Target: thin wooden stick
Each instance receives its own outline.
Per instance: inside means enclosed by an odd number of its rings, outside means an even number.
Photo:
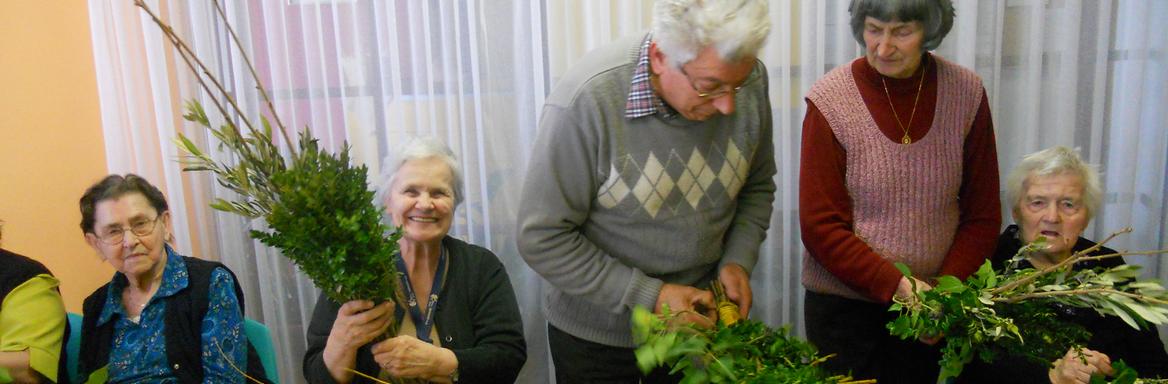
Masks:
[[[272,101],[266,89],[260,79],[248,55],[243,49],[243,45],[237,35],[230,23],[224,10],[220,4],[219,0],[212,0],[212,2],[224,22],[225,27],[238,49],[244,62],[256,84],[256,87],[267,106],[289,150],[295,153],[295,148],[287,133],[286,127],[284,126],[275,109]]]
[[[1163,250],[1143,251],[1136,251],[1128,252],[1128,251],[1112,253],[1094,256],[1085,256],[1080,258],[1078,262],[1094,260],[1100,260],[1110,258],[1132,255],[1132,256],[1141,255],[1152,255],[1163,254],[1168,255],[1168,248]]]
[[[217,340],[215,340],[214,343],[220,354],[223,356],[225,361],[230,365],[232,369],[241,374],[247,379],[255,383],[264,384],[263,382],[250,376],[233,363],[231,358],[222,350],[221,346]]]
[[[347,371],[355,374],[367,379],[383,384],[393,384],[388,382],[387,382],[360,372],[349,368],[343,368]]]
[[[202,75],[197,75],[202,72],[235,111],[234,115],[252,132],[259,132],[247,117],[242,109],[231,95],[216,77],[212,75],[210,69],[201,61],[190,47],[176,34],[171,26],[164,21],[142,0],[135,0],[135,5],[143,9],[160,28],[174,47],[179,51],[180,55],[194,73],[200,84],[209,94],[214,94],[210,88],[202,79]],[[225,109],[213,96],[212,99],[224,117],[229,119],[233,115],[227,113]]]

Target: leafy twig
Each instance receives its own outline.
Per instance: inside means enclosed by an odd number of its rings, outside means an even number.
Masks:
[[[732,325],[721,323],[709,328],[696,326],[691,323],[677,321],[683,313],[670,313],[667,307],[663,315],[658,316],[639,306],[633,310],[633,333],[639,345],[635,352],[638,365],[644,373],[661,366],[671,367],[674,374],[679,372],[685,376],[683,383],[870,383],[874,381],[854,381],[847,375],[831,375],[819,365],[831,356],[818,356],[813,345],[789,335],[786,328],[773,329],[756,320],[742,319]]]
[[[1139,266],[1126,264],[1106,269],[1072,269],[1072,264],[1124,255],[1149,255],[1159,251],[1135,252],[1119,252],[1096,256],[1087,256],[1120,234],[1131,232],[1131,228],[1125,228],[1093,246],[1078,252],[1055,264],[1038,269],[1017,267],[1020,262],[1045,246],[1044,238],[1022,247],[1000,274],[992,269],[989,260],[964,283],[953,276],[941,276],[933,290],[916,292],[911,300],[894,302],[889,310],[901,312],[899,316],[887,325],[891,333],[905,339],[914,339],[923,336],[944,334],[947,340],[942,350],[942,378],[959,375],[964,365],[976,357],[989,362],[1001,353],[1015,354],[1046,363],[1058,358],[1069,348],[1086,342],[1089,332],[1081,327],[1065,323],[1049,309],[1049,305],[1056,303],[1075,307],[1090,308],[1101,314],[1117,316],[1133,327],[1138,327],[1142,321],[1158,324],[1168,323],[1168,291],[1156,281],[1137,281]],[[901,272],[910,277],[912,273],[904,266]]]
[[[1092,288],[1088,289],[1079,289],[1059,291],[1036,292],[1023,294],[1014,295],[1007,297],[1001,297],[993,298],[992,301],[1010,304],[1033,299],[1046,298],[1062,296],[1079,296],[1095,294],[1112,295],[1122,296],[1162,306],[1168,306],[1168,300],[1164,300],[1144,295],[1120,291],[1112,288]]]
[[[1078,259],[1099,249],[1105,244],[1121,234],[1130,233],[1133,228],[1127,227],[1119,231],[1113,233],[1103,240],[1088,248],[1073,254],[1069,257],[1054,265],[1043,268],[1037,273],[1029,275],[1023,278],[1001,286],[997,289],[991,290],[991,294],[996,295],[1007,292],[1024,285],[1028,284],[1041,277],[1054,271],[1075,263]]]
[[[358,299],[403,302],[393,261],[401,231],[392,230],[382,222],[384,211],[373,204],[373,193],[368,190],[368,168],[352,164],[347,143],[335,154],[325,151],[307,129],[301,132],[295,147],[281,129],[289,145],[287,158],[281,155],[279,147],[272,141],[272,129],[266,118],[261,115],[262,130],[254,126],[222,84],[181,38],[141,0],[134,3],[150,16],[196,76],[203,89],[224,117],[235,116],[248,128],[246,137],[230,118],[218,128],[214,128],[199,102],[188,102],[184,118],[207,128],[220,142],[220,146],[235,156],[236,163],[217,162],[182,134],[178,135],[178,145],[189,154],[183,161],[185,171],[211,171],[220,185],[238,194],[239,200],[229,201],[219,198],[211,206],[215,209],[252,218],[263,218],[271,231],[251,231],[250,235],[267,245],[280,249],[282,254],[293,261],[331,300],[341,303]],[[241,45],[240,49],[274,118],[278,121],[278,116]],[[237,45],[240,43],[218,2],[214,4]],[[393,322],[388,331],[396,335],[399,324]]]

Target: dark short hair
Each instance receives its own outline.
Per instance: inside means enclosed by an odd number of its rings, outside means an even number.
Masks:
[[[849,9],[851,16],[851,28],[855,39],[862,46],[866,46],[863,36],[866,17],[871,17],[884,22],[895,20],[903,22],[920,21],[923,25],[925,34],[922,48],[926,50],[934,50],[939,46],[952,27],[955,13],[951,0],[852,0]]]
[[[160,190],[138,175],[128,173],[124,176],[116,174],[107,176],[87,189],[79,201],[82,218],[80,225],[83,233],[94,233],[95,217],[95,205],[106,200],[115,199],[131,193],[141,193],[159,214],[168,211],[168,206],[164,196]]]

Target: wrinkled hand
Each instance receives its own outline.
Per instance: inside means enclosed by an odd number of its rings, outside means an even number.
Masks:
[[[919,279],[906,277],[901,277],[894,296],[895,300],[912,304],[917,300],[916,292],[930,291],[933,287],[929,284]],[[918,340],[923,343],[931,346],[936,344],[942,339],[944,335],[934,335],[930,336],[921,336]],[[915,293],[913,286],[915,282]]]
[[[932,286],[924,281],[914,278],[910,278],[906,276],[902,276],[900,280],[894,295],[894,298],[899,301],[912,303],[917,299],[914,291],[913,284],[915,281],[915,292],[921,292],[931,290]]]
[[[1056,361],[1053,368],[1049,370],[1048,376],[1053,384],[1062,384],[1069,383],[1084,384],[1089,383],[1092,375],[1097,373],[1110,376],[1114,373],[1108,356],[1100,352],[1084,348],[1081,356],[1072,347],[1063,357]]]
[[[428,380],[438,380],[449,377],[458,367],[458,361],[453,351],[424,342],[412,336],[405,335],[392,338],[381,342],[373,346],[372,351],[375,360],[383,370],[398,378],[420,378]]]
[[[668,305],[671,313],[677,313],[682,321],[696,324],[703,327],[712,327],[717,316],[712,292],[683,285],[664,283],[661,288],[655,307],[654,312],[659,314],[663,312],[663,306]]]
[[[722,267],[719,273],[719,281],[723,284],[727,298],[738,306],[740,318],[745,319],[751,308],[752,302],[752,291],[750,285],[750,277],[741,265],[734,263],[728,263]]]
[[[360,347],[372,341],[378,336],[385,332],[393,316],[393,303],[388,301],[375,306],[372,301],[362,300],[348,301],[340,307],[327,341],[326,347],[331,346],[347,351],[355,351]]]

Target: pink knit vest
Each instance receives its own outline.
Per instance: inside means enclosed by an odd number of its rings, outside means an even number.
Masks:
[[[980,78],[974,73],[934,55],[937,65],[937,100],[933,123],[925,136],[912,144],[906,145],[890,140],[880,131],[862,99],[849,63],[841,66],[828,73],[811,88],[807,97],[819,109],[846,153],[846,183],[852,203],[855,234],[887,261],[907,263],[917,278],[935,278],[952,243],[959,221],[958,195],[962,181],[963,143],[979,106],[983,90]],[[828,271],[805,251],[803,261],[803,285],[810,291],[863,300],[872,300],[850,288]]]

